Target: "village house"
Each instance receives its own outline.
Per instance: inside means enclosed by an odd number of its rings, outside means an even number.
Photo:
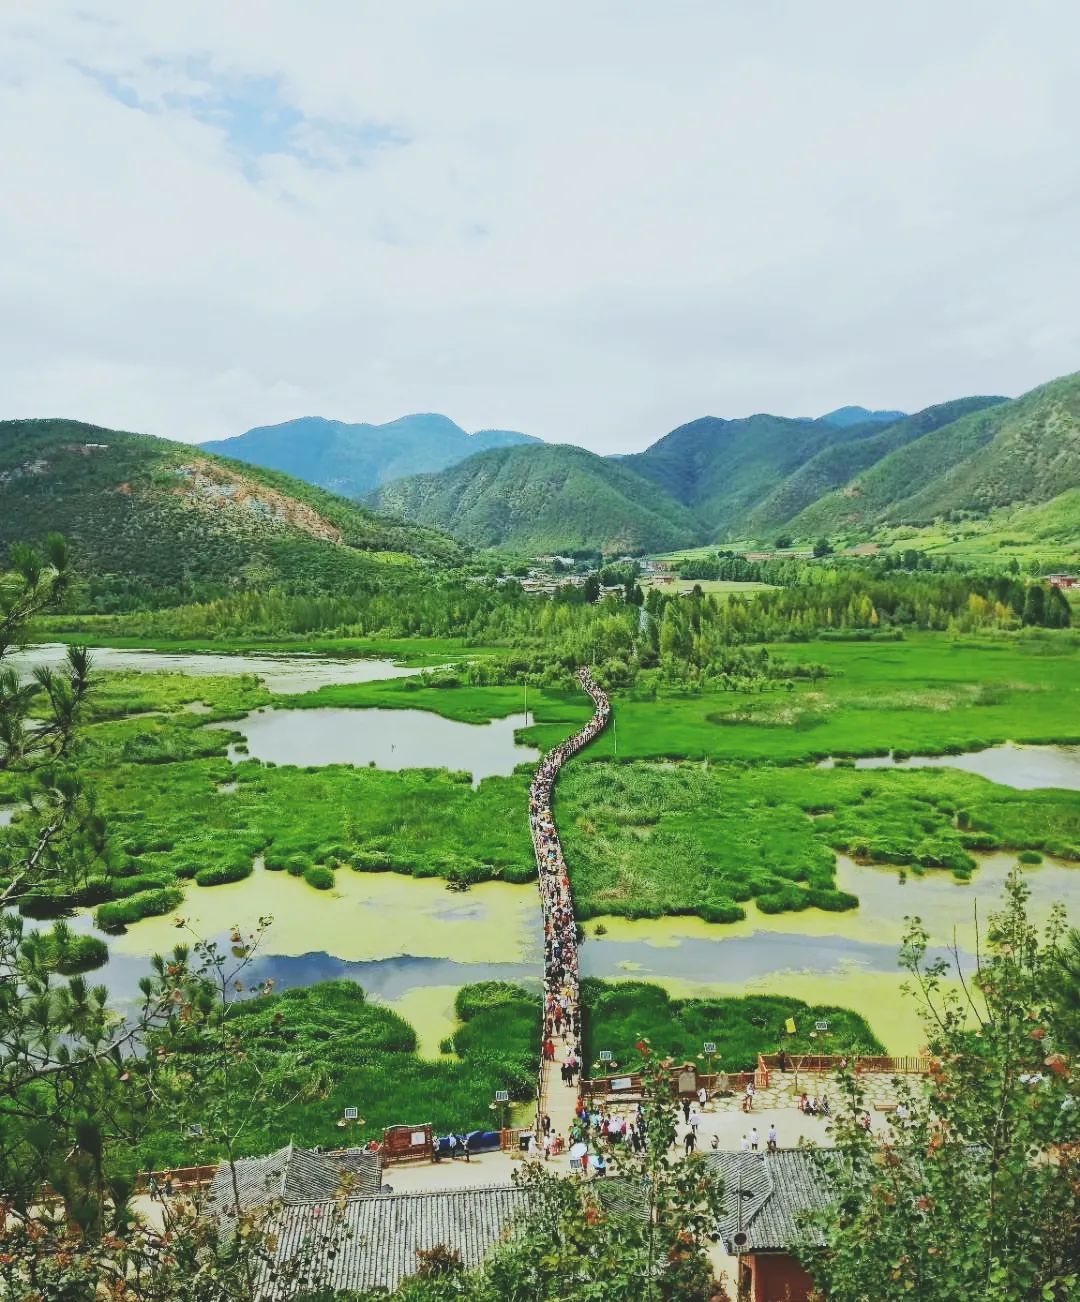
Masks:
[[[798,1251],[823,1246],[825,1240],[811,1218],[828,1208],[828,1186],[818,1161],[807,1150],[783,1149],[773,1153],[714,1152],[705,1159],[723,1182],[725,1210],[717,1230],[728,1254],[737,1259],[739,1292],[751,1302],[807,1302],[813,1288],[812,1279],[798,1258]]]

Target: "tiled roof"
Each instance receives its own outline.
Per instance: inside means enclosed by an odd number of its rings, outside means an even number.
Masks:
[[[304,1251],[312,1254],[305,1271],[326,1290],[367,1290],[382,1288],[392,1291],[419,1267],[417,1252],[444,1245],[458,1253],[466,1267],[479,1265],[494,1245],[536,1204],[533,1194],[513,1186],[492,1186],[358,1198],[339,1210],[328,1204],[282,1207],[275,1229],[277,1238],[276,1263],[280,1268]],[[344,1232],[331,1234],[329,1247],[320,1241],[339,1214]],[[260,1296],[268,1302],[279,1296],[273,1283],[267,1283]]]
[[[828,1209],[830,1199],[828,1177],[819,1160],[806,1150],[782,1150],[772,1153],[712,1152],[705,1159],[722,1179],[724,1186],[724,1210],[717,1229],[729,1252],[782,1251],[798,1246],[822,1246],[825,1241],[819,1228],[807,1222],[808,1216]],[[748,1237],[743,1245],[735,1245],[732,1237],[740,1231]]]
[[[329,1155],[289,1146],[274,1153],[255,1159],[238,1159],[235,1164],[240,1206],[245,1210],[279,1201],[287,1205],[325,1201],[336,1197],[347,1187],[349,1197],[372,1194],[379,1190],[381,1183],[381,1163],[378,1155],[366,1151]],[[230,1169],[225,1163],[217,1171],[208,1193],[207,1208],[210,1212],[227,1216],[232,1213],[236,1202]]]

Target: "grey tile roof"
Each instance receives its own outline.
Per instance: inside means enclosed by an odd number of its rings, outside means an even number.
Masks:
[[[348,1197],[375,1194],[381,1186],[381,1163],[378,1155],[364,1151],[330,1155],[289,1146],[260,1158],[236,1160],[236,1179],[241,1207],[246,1210],[279,1201],[287,1205],[331,1200],[348,1185]],[[230,1215],[235,1205],[232,1174],[226,1164],[218,1169],[211,1184],[207,1200],[207,1210],[218,1215]]]
[[[825,1241],[819,1229],[806,1221],[810,1215],[826,1210],[830,1203],[828,1177],[819,1160],[806,1150],[782,1149],[775,1153],[714,1152],[707,1155],[706,1161],[724,1181],[724,1210],[717,1229],[729,1252],[784,1251],[797,1246],[822,1246]],[[740,1230],[748,1236],[745,1245],[736,1246],[732,1238]]]
[[[478,1266],[495,1244],[509,1232],[512,1226],[537,1205],[533,1194],[513,1186],[491,1186],[358,1198],[339,1210],[326,1204],[283,1207],[274,1226],[277,1238],[276,1263],[282,1267],[302,1252],[312,1253],[305,1271],[324,1288],[340,1290],[394,1289],[419,1266],[417,1252],[442,1245],[457,1251],[466,1267]],[[320,1241],[338,1213],[344,1229],[328,1247]],[[272,1281],[264,1284],[261,1297],[269,1302],[279,1296]]]

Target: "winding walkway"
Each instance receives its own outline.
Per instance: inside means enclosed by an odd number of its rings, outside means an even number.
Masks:
[[[544,755],[530,786],[529,816],[537,865],[545,938],[544,1010],[538,1092],[537,1134],[544,1114],[550,1117],[553,1133],[566,1137],[575,1111],[577,1091],[567,1087],[561,1076],[561,1065],[570,1059],[581,1065],[581,1007],[576,925],[570,881],[552,810],[555,781],[563,764],[601,732],[610,718],[610,702],[584,666],[577,675],[582,688],[593,700],[596,711],[584,728]]]

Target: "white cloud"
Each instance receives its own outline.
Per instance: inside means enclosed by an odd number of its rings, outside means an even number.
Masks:
[[[1080,273],[1073,248],[1080,219],[1080,87],[1073,70],[1080,12],[1070,1],[910,3],[894,11],[852,0],[765,0],[750,6],[620,0],[509,6],[499,0],[323,0],[317,7],[273,0],[146,5],[133,0],[11,0],[0,12],[0,96],[5,202],[0,209],[0,291],[5,329],[0,371],[6,415],[62,414],[194,440],[304,413],[380,421],[411,410],[440,409],[469,427],[508,425],[609,451],[635,448],[698,414],[816,413],[846,402],[911,408],[970,392],[1017,392],[1080,365]]]

